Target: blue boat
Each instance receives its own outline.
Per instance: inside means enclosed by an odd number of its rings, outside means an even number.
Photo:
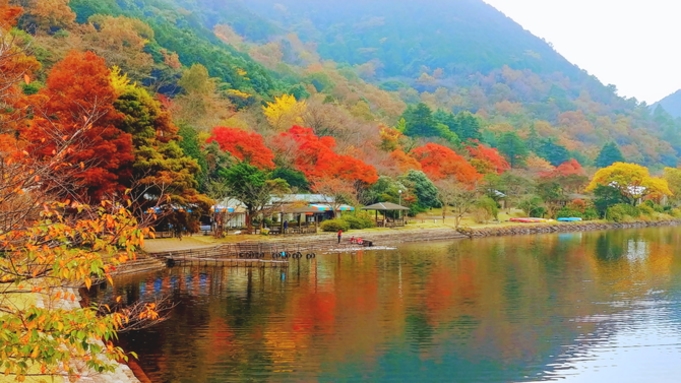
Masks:
[[[577,222],[582,221],[582,218],[576,217],[561,217],[556,219],[558,220],[556,221],[565,222]]]

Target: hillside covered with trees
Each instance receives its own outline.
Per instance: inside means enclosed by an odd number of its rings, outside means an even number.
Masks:
[[[397,190],[407,190],[404,200],[414,213],[443,204],[436,190],[496,190],[506,197],[505,204],[531,203],[545,206],[565,200],[569,194],[581,193],[590,175],[617,162],[635,163],[649,167],[654,175],[678,165],[679,123],[659,107],[652,111],[647,105],[618,97],[614,87],[605,85],[567,61],[549,45],[480,0],[465,0],[455,4],[436,3],[420,7],[408,2],[350,2],[171,0],[120,1],[60,0],[49,2],[15,0],[8,2],[24,8],[9,36],[33,61],[21,86],[21,106],[28,114],[30,129],[16,131],[29,142],[55,136],[48,131],[56,115],[84,109],[79,99],[94,97],[98,105],[90,111],[104,130],[87,132],[93,138],[69,163],[98,164],[76,173],[82,189],[70,192],[88,202],[127,190],[138,212],[157,206],[202,206],[173,223],[190,225],[215,200],[236,196],[231,183],[252,183],[258,190],[332,193],[340,200],[355,204],[398,199]],[[540,188],[547,177],[582,176],[582,184],[561,185],[550,193]],[[41,145],[30,144],[36,155],[48,156],[58,143],[46,141]],[[242,201],[265,198],[247,190],[238,195]],[[98,69],[83,72],[84,61]],[[258,203],[254,200],[248,212],[256,214]],[[487,195],[499,205],[496,194]]]

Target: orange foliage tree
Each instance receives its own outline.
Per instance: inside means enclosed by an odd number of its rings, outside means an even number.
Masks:
[[[0,255],[0,340],[0,359],[4,375],[23,382],[28,374],[44,381],[55,376],[73,379],[115,370],[118,360],[127,359],[124,351],[113,343],[117,330],[139,328],[160,319],[155,304],[139,304],[114,313],[91,306],[79,307],[76,287],[89,287],[99,278],[111,280],[110,275],[117,265],[135,256],[134,252],[148,233],[148,229],[140,228],[131,213],[120,204],[103,202],[94,207],[72,202],[61,202],[46,184],[61,185],[60,191],[67,189],[72,179],[65,169],[71,168],[69,162],[77,148],[71,144],[86,138],[63,137],[56,134],[86,135],[96,129],[95,124],[99,103],[91,109],[81,110],[88,105],[87,92],[82,92],[81,99],[69,100],[77,105],[70,115],[60,108],[47,109],[56,114],[46,116],[37,114],[32,121],[20,113],[15,126],[29,126],[19,136],[4,124],[0,133]],[[0,53],[0,61],[5,67],[22,68],[21,61],[27,57],[10,41]],[[3,89],[16,89],[18,78],[0,76]],[[49,101],[44,94],[41,104],[32,105],[34,113],[45,113]],[[0,92],[0,104],[12,106],[15,100],[10,93]],[[34,145],[49,145],[53,152],[38,157]],[[32,130],[38,123],[50,128],[42,137]],[[11,109],[0,108],[0,115],[4,120]],[[79,121],[80,113],[91,118],[89,123]],[[67,96],[52,93],[56,100]],[[17,74],[29,69],[23,67]],[[26,141],[30,135],[35,141]]]
[[[414,158],[407,155],[403,150],[397,149],[390,153],[390,160],[395,163],[397,167],[401,173],[405,173],[410,170],[422,170],[421,164]]]
[[[229,153],[240,160],[248,162],[252,165],[262,169],[273,169],[275,166],[274,161],[274,155],[270,149],[266,147],[262,136],[256,133],[251,133],[238,128],[215,127],[207,143],[215,142],[219,145],[220,149]]]
[[[454,177],[460,182],[471,185],[483,177],[472,165],[466,161],[466,159],[449,148],[438,144],[429,143],[413,150],[411,154],[421,165],[424,172],[434,181],[440,180],[450,177]]]
[[[495,172],[500,175],[511,168],[511,167],[504,157],[500,155],[497,149],[485,146],[485,145],[480,144],[476,147],[468,146],[467,149],[470,154],[473,158],[472,164],[475,165],[473,161],[477,162],[480,166],[476,167],[478,171],[486,173]]]
[[[37,161],[54,163],[53,174],[55,179],[69,180],[69,184],[59,183],[50,186],[60,189],[60,194],[84,201],[99,200],[105,195],[121,190],[120,178],[127,175],[118,171],[134,159],[132,151],[132,137],[114,126],[122,118],[116,111],[113,103],[117,97],[110,80],[110,73],[102,58],[90,52],[82,53],[73,51],[62,61],[56,64],[48,75],[46,87],[30,100],[36,116],[20,134],[29,143],[28,151]]]
[[[552,181],[557,183],[565,192],[578,192],[585,186],[588,181],[588,178],[580,163],[574,159],[572,159],[561,164],[553,170],[551,171],[540,173],[540,178],[544,181]]]
[[[293,163],[297,170],[303,172],[308,179],[317,179],[331,177],[336,177],[353,182],[357,181],[369,184],[375,183],[378,179],[378,173],[374,167],[350,156],[340,155],[334,152],[336,144],[335,139],[331,137],[317,137],[311,128],[307,128],[295,126],[289,130],[280,134],[274,144],[281,150],[289,149],[289,154],[293,159]]]

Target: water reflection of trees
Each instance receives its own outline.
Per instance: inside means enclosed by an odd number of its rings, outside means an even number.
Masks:
[[[432,381],[455,369],[470,378],[483,373],[489,381],[522,381],[524,376],[547,372],[547,365],[566,352],[577,354],[614,334],[621,320],[634,320],[625,314],[639,301],[649,299],[648,290],[681,291],[673,276],[681,272],[679,237],[676,229],[658,229],[635,232],[619,231],[566,235],[498,238],[429,245],[418,244],[401,247],[400,251],[319,257],[317,262],[295,261],[288,270],[187,269],[178,269],[126,281],[131,299],[156,291],[173,293],[181,302],[172,318],[160,328],[138,334],[128,340],[141,355],[146,370],[161,371],[166,382],[193,372],[197,382],[233,377],[275,381],[294,376],[303,380],[320,375],[332,380],[387,368],[407,374],[413,366],[429,364],[423,379]]]

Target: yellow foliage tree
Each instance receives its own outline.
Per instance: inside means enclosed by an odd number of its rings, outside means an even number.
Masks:
[[[669,187],[667,180],[660,178],[650,176],[648,169],[640,165],[628,163],[617,162],[610,166],[602,169],[596,173],[586,189],[586,191],[593,191],[600,185],[616,188],[624,199],[633,205],[640,199],[646,196],[653,195],[666,195],[668,196],[673,194]]]
[[[30,0],[27,2],[23,2],[26,7],[26,12],[30,19],[39,29],[46,32],[53,28],[68,28],[73,25],[76,18],[76,15],[69,6],[69,0]]]
[[[681,205],[681,169],[677,168],[672,168],[668,167],[664,169],[663,178],[667,181],[670,191],[674,194],[670,201],[673,206],[677,206]]]
[[[280,97],[275,97],[275,101],[263,107],[264,113],[270,125],[278,131],[283,131],[288,129],[295,125],[299,125],[303,124],[303,117],[307,109],[307,104],[303,101],[297,101],[293,95],[284,94]]]

